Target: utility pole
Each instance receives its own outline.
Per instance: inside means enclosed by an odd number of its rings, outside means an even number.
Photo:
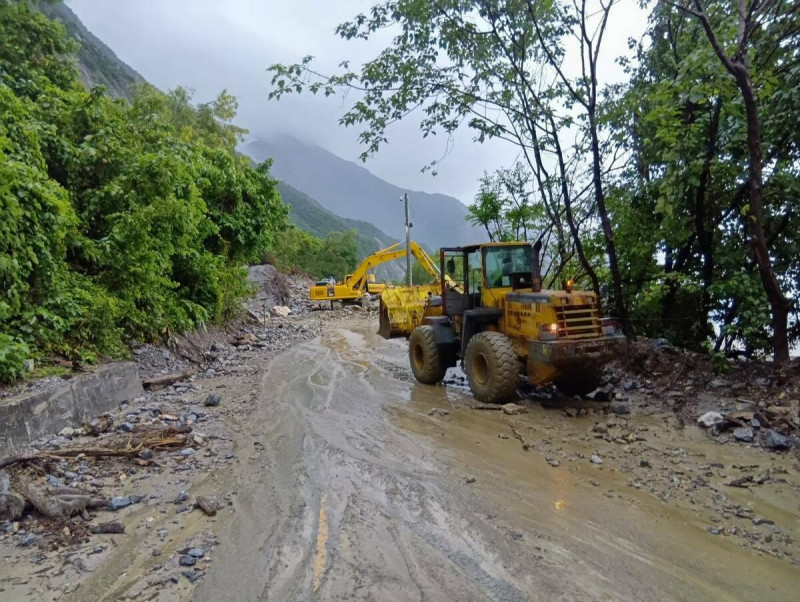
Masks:
[[[407,285],[412,287],[411,257],[410,238],[410,230],[413,225],[409,220],[409,215],[408,196],[406,192],[400,200],[405,203],[406,249],[407,279]]]

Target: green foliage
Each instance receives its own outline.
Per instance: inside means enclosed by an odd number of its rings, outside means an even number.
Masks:
[[[25,375],[25,368],[24,363],[26,359],[30,357],[30,350],[24,341],[18,338],[12,337],[4,333],[0,333],[0,382],[6,382],[16,380]]]
[[[355,269],[359,260],[357,234],[355,230],[329,233],[325,238],[321,239],[295,227],[290,227],[277,235],[273,246],[267,255],[267,261],[282,271],[299,271],[307,273],[316,278],[332,277],[341,280]]]
[[[152,339],[170,331],[179,331],[229,316],[247,290],[242,265],[261,259],[274,242],[276,233],[286,227],[287,211],[265,164],[254,168],[234,151],[243,131],[230,123],[236,113],[236,100],[223,91],[213,102],[192,106],[190,92],[180,89],[164,94],[147,85],[138,88],[133,103],[109,98],[100,87],[89,91],[80,86],[72,61],[76,47],[67,37],[62,26],[31,10],[26,3],[4,2],[0,4],[0,247],[0,327],[5,334],[0,379],[18,378],[21,354],[59,354],[91,361],[102,355],[124,355],[128,338]]]

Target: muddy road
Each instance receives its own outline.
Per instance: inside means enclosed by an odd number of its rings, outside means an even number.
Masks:
[[[412,381],[404,341],[385,341],[374,334],[372,322],[360,318],[218,383],[217,390],[236,402],[225,415],[237,460],[192,483],[193,493],[225,495],[230,504],[210,522],[195,512],[171,535],[156,539],[157,526],[174,516],[159,517],[146,533],[118,547],[113,558],[91,572],[65,600],[120,599],[223,601],[338,600],[493,600],[503,602],[535,600],[787,600],[800,589],[800,568],[792,554],[799,534],[797,468],[790,457],[716,445],[689,428],[678,433],[656,415],[631,416],[623,427],[639,435],[624,446],[592,437],[593,428],[607,424],[605,414],[594,412],[574,418],[532,402],[522,416],[470,409],[467,393],[457,387],[425,387]],[[217,544],[196,584],[147,582],[149,571],[202,531]],[[724,483],[743,470],[757,471],[766,466],[783,477],[756,489],[725,488]],[[152,520],[153,511],[145,507],[128,520]],[[705,487],[685,482],[701,474]],[[731,508],[750,508],[739,519]],[[526,451],[515,433],[532,442]],[[638,471],[665,475],[661,482]],[[150,548],[164,550],[153,559]]]

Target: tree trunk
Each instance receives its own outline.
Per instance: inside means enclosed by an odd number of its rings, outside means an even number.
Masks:
[[[763,286],[771,307],[773,335],[773,358],[776,363],[785,363],[789,361],[789,348],[787,326],[789,312],[791,305],[789,300],[784,295],[774,272],[763,227],[764,214],[763,201],[762,156],[761,131],[756,101],[748,70],[744,65],[738,64],[735,76],[744,101],[747,123],[747,139],[749,158],[749,179],[748,186],[750,210],[744,217],[751,247]]]
[[[614,296],[614,309],[617,317],[621,323],[623,331],[628,340],[634,339],[635,335],[628,313],[623,294],[613,230],[606,207],[602,181],[601,162],[599,144],[593,104],[588,112],[591,141],[593,182],[596,202],[605,239]]]

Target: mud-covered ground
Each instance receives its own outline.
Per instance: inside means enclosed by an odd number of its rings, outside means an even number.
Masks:
[[[772,451],[763,447],[764,434],[757,432],[752,443],[737,441],[725,428],[715,436],[694,422],[703,402],[729,417],[747,404],[703,381],[687,391],[683,373],[650,383],[633,369],[616,387],[612,403],[554,398],[541,392],[518,402],[524,413],[477,408],[454,370],[445,386],[427,387],[412,381],[404,341],[379,339],[373,313],[344,311],[313,313],[285,319],[285,328],[300,335],[277,336],[269,346],[243,345],[218,352],[226,363],[140,401],[130,421],[161,412],[184,420],[194,413],[195,453],[185,457],[180,450],[156,453],[154,466],[143,468],[130,461],[83,461],[111,495],[142,495],[142,501],[115,512],[98,511],[92,523],[115,519],[125,523],[125,534],[73,536],[83,518],[72,519],[69,537],[29,516],[17,525],[18,530],[41,534],[27,546],[19,532],[0,536],[0,600],[500,600],[603,600],[794,599],[800,582],[800,467],[796,450]],[[210,518],[192,505],[198,494],[216,501],[221,509]],[[209,393],[221,396],[219,407],[203,406]],[[672,386],[686,399],[676,411]],[[732,417],[749,425],[752,416]]]

